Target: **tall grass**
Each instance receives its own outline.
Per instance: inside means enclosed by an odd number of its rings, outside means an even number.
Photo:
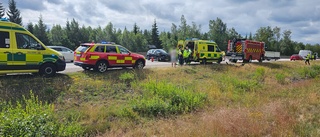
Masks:
[[[149,82],[141,84],[143,91],[142,95],[133,101],[132,109],[137,112],[143,116],[167,116],[171,114],[177,114],[186,113],[194,110],[202,106],[207,98],[206,95],[207,94],[194,92],[182,87],[177,86],[164,81],[160,81],[150,80]]]
[[[319,136],[319,126],[320,102],[319,87],[320,62],[312,62],[312,66],[305,66],[303,62],[273,62],[271,63],[253,63],[242,66],[234,65],[195,65],[172,68],[162,68],[146,69],[137,71],[128,69],[120,70],[111,70],[103,74],[88,71],[68,74],[46,79],[38,77],[11,77],[0,78],[0,101],[1,117],[8,117],[8,120],[0,119],[0,136],[10,135],[17,136],[128,136],[265,136]],[[25,131],[27,129],[35,130],[37,134]],[[28,95],[32,89],[36,96]],[[31,104],[27,105],[29,99],[33,100]],[[19,126],[23,124],[26,129]],[[22,95],[27,95],[25,100]],[[10,125],[9,121],[15,123]],[[41,129],[46,129],[44,133]]]
[[[3,103],[1,106],[0,118],[0,136],[73,136],[82,135],[83,131],[80,125],[74,121],[60,121],[60,118],[54,114],[54,105],[52,104],[44,103],[40,101],[31,93],[30,99],[23,97],[23,101],[19,102],[18,101],[14,107],[10,102]]]

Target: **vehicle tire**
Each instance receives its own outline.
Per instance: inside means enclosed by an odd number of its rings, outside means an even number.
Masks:
[[[243,58],[243,63],[248,63],[248,60],[244,59]]]
[[[85,70],[90,70],[92,68],[88,66],[83,66],[81,67]]]
[[[141,60],[137,60],[137,62],[135,64],[133,68],[136,69],[143,69],[144,65],[143,61]]]
[[[107,71],[108,67],[108,66],[107,62],[103,61],[98,61],[95,66],[94,70],[98,72],[103,73]]]
[[[263,60],[263,56],[261,56],[259,60],[259,61],[261,64]]]
[[[248,62],[251,63],[252,63],[252,56],[250,56]]]
[[[46,64],[45,64],[41,67],[39,71],[40,75],[44,76],[45,77],[51,77],[55,75],[56,73],[56,66],[54,64],[48,63]]]
[[[207,61],[205,57],[203,60],[202,58],[202,64],[206,65],[207,63]]]
[[[219,58],[217,62],[219,65],[222,61],[222,58]]]
[[[237,59],[233,59],[234,60],[230,60],[232,61],[230,62],[237,63],[238,60]]]

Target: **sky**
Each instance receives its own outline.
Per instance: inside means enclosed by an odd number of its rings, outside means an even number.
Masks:
[[[292,31],[291,38],[294,41],[313,44],[320,43],[320,0],[15,0],[20,11],[24,25],[30,22],[37,23],[41,14],[45,24],[49,27],[58,24],[64,26],[68,20],[74,19],[81,25],[95,27],[105,27],[110,21],[116,28],[132,30],[134,22],[142,29],[149,29],[150,31],[155,19],[156,20],[159,31],[169,31],[173,23],[179,27],[181,16],[184,15],[187,22],[190,26],[194,22],[201,27],[201,32],[207,32],[209,27],[209,21],[219,18],[225,23],[229,29],[233,27],[239,33],[243,36],[249,35],[250,33],[255,34],[260,27],[265,27],[270,26],[273,28],[277,26],[281,28],[281,32],[288,30]],[[6,9],[8,6],[8,0],[0,0]]]

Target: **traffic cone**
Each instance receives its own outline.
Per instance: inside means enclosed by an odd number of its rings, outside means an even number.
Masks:
[[[154,61],[154,57],[151,57],[151,61],[153,62]]]

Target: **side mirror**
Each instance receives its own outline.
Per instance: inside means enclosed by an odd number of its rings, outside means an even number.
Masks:
[[[45,49],[41,46],[42,45],[38,43],[36,47],[37,50],[43,50]]]

